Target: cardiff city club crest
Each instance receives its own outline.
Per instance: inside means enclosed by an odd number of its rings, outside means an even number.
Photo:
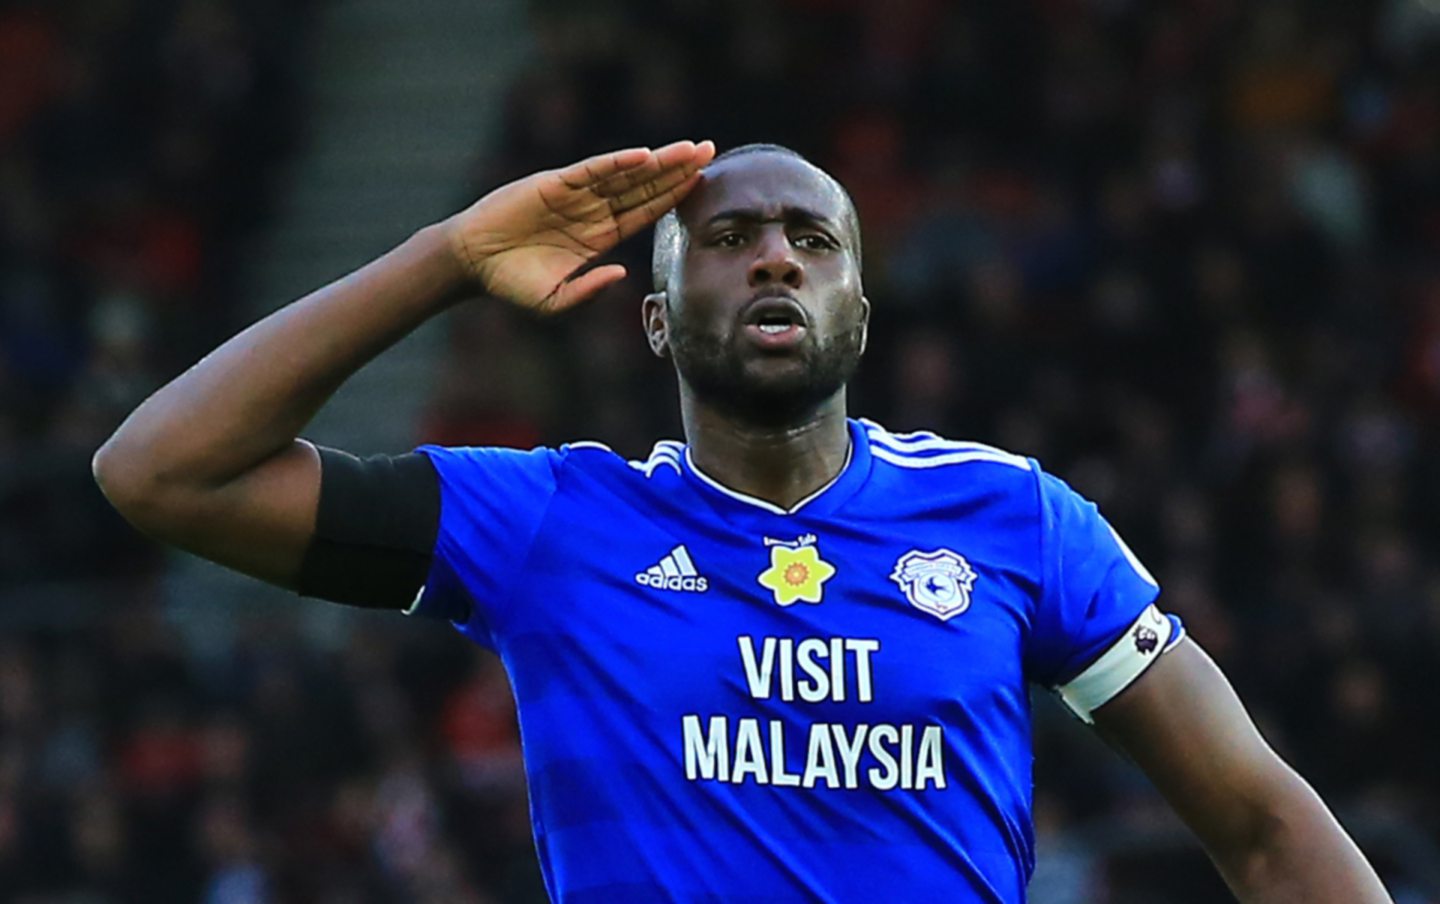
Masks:
[[[898,560],[890,577],[898,584],[912,605],[943,620],[947,620],[968,610],[971,599],[970,594],[977,576],[965,558],[947,549],[941,549],[930,552],[910,551]]]

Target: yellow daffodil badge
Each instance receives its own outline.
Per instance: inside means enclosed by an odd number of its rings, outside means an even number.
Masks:
[[[796,548],[783,545],[775,545],[771,548],[771,563],[769,568],[758,576],[758,582],[764,587],[772,591],[776,602],[781,606],[789,606],[799,601],[815,604],[821,602],[823,591],[822,584],[837,572],[834,566],[820,558],[817,548],[813,545],[806,545]]]

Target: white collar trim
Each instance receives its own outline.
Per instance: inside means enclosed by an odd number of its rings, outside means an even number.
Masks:
[[[845,475],[853,459],[854,441],[851,436],[847,449],[846,457],[839,472],[828,482],[787,509],[765,500],[728,488],[705,473],[695,465],[689,446],[685,447],[685,461],[690,470],[705,483],[720,492],[740,502],[748,504],[774,514],[789,515],[797,513],[803,507],[818,498],[831,488]]]

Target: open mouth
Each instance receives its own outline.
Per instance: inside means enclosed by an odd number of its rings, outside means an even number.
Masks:
[[[791,329],[806,327],[807,319],[804,309],[792,297],[781,295],[758,298],[751,302],[743,313],[743,323],[766,335],[780,335]]]
[[[777,335],[785,332],[798,325],[790,320],[773,317],[769,317],[758,322],[755,325],[760,332],[769,335]]]
[[[807,335],[808,319],[806,310],[789,294],[777,293],[754,298],[741,312],[742,329],[752,346],[766,354],[789,354],[799,347]]]

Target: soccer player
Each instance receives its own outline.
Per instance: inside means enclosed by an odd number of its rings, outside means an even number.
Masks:
[[[1137,762],[1196,833],[1238,897],[1250,902],[1388,902],[1377,876],[1316,795],[1263,741],[1221,673],[1175,619],[1156,608],[1157,583],[1094,508],[1032,459],[979,444],[905,433],[847,418],[845,386],[865,348],[870,305],[861,288],[859,223],[847,194],[832,177],[783,147],[749,145],[716,159],[711,143],[615,152],[507,184],[360,270],[254,324],[145,401],[95,455],[95,476],[119,511],[154,537],[302,594],[450,619],[465,636],[502,656],[518,703],[536,843],[547,888],[556,901],[1022,901],[1033,866],[1029,685],[1047,687]],[[546,314],[572,307],[625,275],[620,265],[585,266],[655,221],[654,290],[642,303],[648,345],[676,366],[686,442],[659,442],[645,461],[627,461],[595,442],[526,451],[425,446],[407,455],[361,459],[296,438],[345,378],[421,322],[477,290]]]

